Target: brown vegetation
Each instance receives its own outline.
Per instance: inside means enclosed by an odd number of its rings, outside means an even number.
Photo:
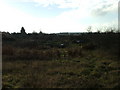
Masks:
[[[24,34],[22,37],[21,34],[10,34],[6,36],[3,37],[3,46],[2,50],[3,60],[3,88],[19,88],[23,87],[34,88],[84,88],[120,88],[119,84],[120,84],[119,80],[120,78],[120,68],[119,63],[120,65],[119,56],[120,52],[119,51],[119,33],[83,33],[77,36],[71,35],[62,36],[53,34],[46,34],[40,33],[42,34],[33,33],[35,34]],[[10,38],[14,38],[14,40],[7,39]],[[59,45],[63,45],[62,47]],[[80,42],[75,42],[78,41]]]

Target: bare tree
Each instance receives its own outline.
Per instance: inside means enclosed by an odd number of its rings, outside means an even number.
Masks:
[[[92,33],[92,26],[89,26],[87,29],[88,34],[89,33]]]

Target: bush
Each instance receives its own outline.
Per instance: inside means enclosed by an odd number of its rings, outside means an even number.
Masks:
[[[97,47],[98,46],[92,43],[90,43],[85,45],[84,44],[83,49],[88,50],[95,50]]]
[[[11,46],[3,46],[2,49],[2,55],[9,55],[7,56],[11,55],[14,55],[15,51],[13,47]]]
[[[74,47],[76,48],[72,48],[68,49],[68,56],[71,57],[77,57],[82,56],[82,49],[79,47]]]

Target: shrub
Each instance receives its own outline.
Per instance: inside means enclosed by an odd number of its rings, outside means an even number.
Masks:
[[[7,56],[11,55],[14,55],[15,51],[13,47],[11,46],[3,46],[2,49],[2,55],[9,55]]]
[[[83,49],[88,50],[95,50],[97,47],[98,46],[92,43],[90,43],[85,45],[84,44]]]
[[[68,49],[68,56],[71,57],[77,57],[82,56],[82,49],[79,47],[74,47],[76,48],[72,48]]]

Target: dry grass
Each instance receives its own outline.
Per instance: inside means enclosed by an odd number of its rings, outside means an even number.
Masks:
[[[3,79],[3,88],[22,88],[26,87],[31,88],[81,88],[120,88],[120,66],[119,55],[120,53],[118,49],[119,45],[118,44],[119,37],[117,36],[120,34],[105,34],[107,33],[99,34],[94,34],[90,33],[92,34],[85,34],[75,37],[77,36],[64,36],[66,37],[60,36],[43,35],[37,36],[34,35],[22,37],[18,35],[17,36],[11,35],[12,36],[17,39],[14,41],[7,41],[3,42],[3,48],[2,52],[3,58],[2,64],[3,62]],[[85,39],[85,43],[81,44],[76,44],[72,41],[80,40],[80,39],[84,41]],[[58,45],[63,42],[66,43],[70,43],[64,47],[59,47]],[[30,42],[30,40],[34,40],[34,42]],[[26,39],[25,41],[23,40]]]
[[[24,87],[35,88],[77,88],[96,88],[94,87],[101,88],[118,88],[120,83],[119,84],[120,75],[119,77],[120,71],[120,69],[119,62],[115,60],[110,60],[109,58],[103,59],[97,58],[99,55],[96,58],[92,52],[91,55],[79,58],[74,58],[70,60],[48,60],[50,61],[44,60],[23,60],[25,61],[17,60],[12,62],[10,61],[3,61],[3,87],[18,88]]]

